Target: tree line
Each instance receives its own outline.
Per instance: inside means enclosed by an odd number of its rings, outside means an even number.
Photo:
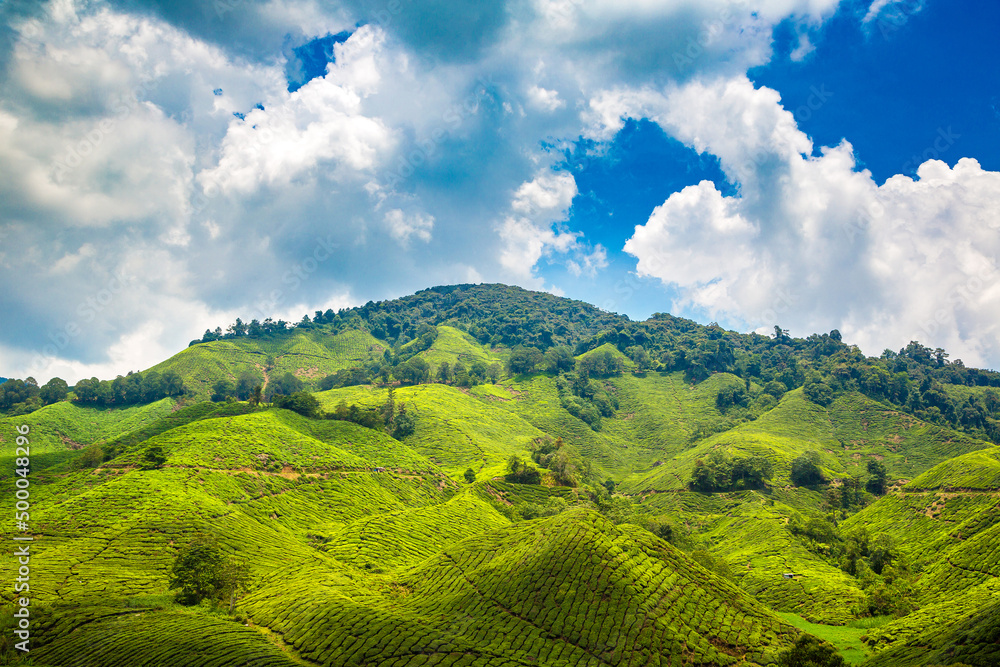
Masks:
[[[0,386],[0,412],[10,416],[18,416],[30,413],[42,407],[65,399],[69,391],[67,383],[57,376],[49,380],[45,385],[39,386],[35,378],[29,377],[24,379],[5,379]]]
[[[145,372],[130,372],[124,376],[119,375],[113,380],[100,380],[94,377],[80,381],[72,388],[78,403],[105,407],[131,405],[154,402],[167,397],[182,397],[186,392],[185,383],[180,375],[173,370],[162,373],[150,370]]]

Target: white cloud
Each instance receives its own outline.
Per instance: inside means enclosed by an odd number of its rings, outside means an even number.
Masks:
[[[415,213],[408,215],[399,209],[392,209],[385,214],[385,222],[392,236],[405,247],[412,236],[424,242],[429,242],[432,237],[431,233],[434,225],[434,217],[420,213]]]
[[[571,173],[542,172],[533,179],[522,184],[516,192],[511,207],[517,213],[540,223],[551,222],[564,218],[577,192],[576,181]]]
[[[499,261],[508,276],[521,284],[550,291],[557,288],[551,286],[545,287],[544,281],[535,275],[536,266],[542,258],[559,256],[572,275],[593,277],[608,264],[606,250],[599,244],[592,247],[582,240],[583,234],[566,229],[565,225],[571,205],[578,192],[573,174],[542,169],[532,180],[522,183],[515,192],[511,205],[512,214],[507,216],[496,228],[501,241]]]
[[[870,6],[865,16],[862,20],[863,24],[868,24],[877,19],[884,13],[893,12],[912,15],[920,11],[923,7],[923,0],[874,0]]]
[[[503,245],[499,257],[500,263],[504,269],[519,280],[541,283],[534,279],[534,267],[544,254],[565,253],[577,246],[579,234],[553,228],[553,224],[565,219],[573,199],[578,192],[573,174],[551,172],[546,170],[539,173],[535,178],[520,185],[514,195],[511,205],[513,215],[507,216],[497,229]]]
[[[896,175],[879,188],[866,170],[858,171],[850,144],[822,148],[818,157],[773,90],[755,89],[743,78],[706,84],[697,82],[658,95],[615,92],[594,102],[599,117],[611,120],[640,113],[657,120],[666,130],[699,150],[718,156],[727,175],[740,187],[738,196],[724,197],[708,181],[671,195],[634,234],[623,249],[637,258],[637,271],[678,287],[682,296],[673,306],[742,320],[750,328],[780,324],[804,333],[835,328],[876,355],[885,347],[899,348],[912,339],[949,349],[970,364],[1000,359],[1000,277],[994,264],[1000,253],[996,202],[1000,196],[1000,173],[984,172],[975,160],[963,159],[953,169],[931,160],[918,169],[918,180]],[[628,106],[638,100],[644,105],[635,113]]]
[[[835,12],[839,0],[641,0],[534,0],[505,7],[500,27],[477,42],[444,40],[423,28],[438,17],[415,5],[378,27],[355,27],[372,17],[351,1],[334,8],[315,0],[265,0],[224,14],[177,11],[168,22],[156,6],[141,14],[112,9],[103,1],[60,0],[15,28],[0,104],[0,239],[0,284],[20,286],[0,294],[0,309],[24,326],[3,330],[0,370],[17,372],[49,333],[61,331],[83,302],[104,290],[113,273],[127,267],[136,280],[55,356],[66,368],[105,376],[153,363],[204,330],[239,317],[271,315],[295,320],[319,304],[385,298],[437,283],[506,280],[558,292],[546,276],[551,266],[584,280],[608,267],[608,252],[567,223],[578,185],[572,175],[551,169],[562,148],[581,137],[611,140],[626,117],[649,117],[684,142],[717,156],[741,195],[731,199],[704,183],[676,194],[661,205],[628,245],[639,257],[639,270],[684,286],[682,306],[732,312],[751,322],[796,295],[803,322],[848,322],[860,338],[924,324],[899,320],[910,295],[893,267],[912,274],[939,267],[921,286],[916,312],[937,316],[927,305],[995,250],[988,235],[963,249],[933,254],[934,229],[972,226],[973,206],[990,211],[990,177],[964,164],[949,173],[925,165],[917,182],[895,180],[880,188],[855,167],[849,143],[817,152],[772,91],[756,90],[741,74],[770,58],[774,26],[791,18],[800,37],[798,55],[806,55],[815,27]],[[310,37],[353,30],[325,75],[288,94],[285,57]],[[991,332],[976,308],[992,308],[995,288],[985,285],[971,291],[967,307],[949,307],[940,333],[954,321],[967,340]],[[885,207],[885,217],[851,233],[857,212],[876,202]],[[380,230],[397,243],[374,243]],[[23,287],[24,275],[40,277]]]
[[[554,90],[550,90],[534,85],[528,89],[528,100],[531,105],[542,110],[550,112],[557,110],[565,106],[565,101],[560,98],[558,92]]]
[[[568,269],[573,275],[578,277],[582,276],[595,277],[599,271],[608,266],[606,249],[600,244],[596,244],[592,251],[588,253],[583,250],[577,253],[577,260],[567,260],[566,264]]]
[[[362,99],[376,90],[380,79],[375,59],[384,37],[378,28],[365,27],[358,30],[346,43],[337,45],[338,62],[329,66],[326,76],[315,78],[296,91],[247,114],[245,120],[233,120],[223,141],[218,165],[201,173],[197,179],[207,191],[217,186],[227,193],[250,193],[262,184],[277,185],[286,184],[324,163],[346,176],[368,172],[376,165],[378,155],[392,145],[391,131],[378,119],[365,116],[362,109]]]

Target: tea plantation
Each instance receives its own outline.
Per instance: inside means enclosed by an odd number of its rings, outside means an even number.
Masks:
[[[13,491],[26,457],[15,452],[17,426],[30,433],[30,520],[22,532],[5,523],[5,539],[30,536],[30,589],[2,588],[0,663],[58,667],[253,666],[779,666],[808,631],[825,662],[873,666],[1000,665],[1000,456],[989,418],[972,419],[995,399],[985,385],[934,391],[935,368],[926,369],[926,399],[965,401],[968,426],[949,411],[907,407],[869,377],[838,384],[849,364],[871,363],[831,337],[830,367],[802,341],[771,342],[658,314],[641,326],[557,297],[463,286],[465,297],[446,290],[317,318],[287,332],[212,334],[150,370],[180,375],[186,391],[148,403],[89,405],[70,396],[24,415],[0,417],[0,481]],[[15,607],[30,594],[30,653],[17,648]],[[252,374],[261,391],[247,400],[218,393],[223,380],[232,385]],[[15,582],[19,565],[9,550],[0,567],[4,582]],[[300,381],[291,395],[265,391],[291,375]],[[14,492],[5,492],[0,509],[8,518],[16,511]],[[193,599],[181,593],[196,574],[205,585]],[[199,570],[186,570],[194,553],[210,553]],[[893,382],[915,371],[903,363]]]

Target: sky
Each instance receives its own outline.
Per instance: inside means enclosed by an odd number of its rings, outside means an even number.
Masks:
[[[782,326],[798,337],[834,329],[871,356],[917,340],[969,365],[1000,369],[1000,41],[1000,5],[992,0],[448,0],[7,0],[0,13],[0,376],[78,379],[144,369],[179,351],[205,330],[243,318],[300,320],[303,314],[395,298],[438,284],[502,282],[580,299],[639,320],[662,311],[744,332]]]

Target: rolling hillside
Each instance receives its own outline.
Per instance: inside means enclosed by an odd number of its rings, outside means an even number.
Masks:
[[[0,478],[10,485],[18,474],[13,446],[19,426],[29,429],[32,647],[29,664],[12,645],[14,589],[4,588],[0,659],[11,664],[102,667],[174,665],[498,665],[775,665],[805,631],[829,641],[820,648],[868,666],[963,664],[984,667],[997,665],[1000,564],[1000,455],[990,433],[992,387],[985,385],[939,391],[967,409],[958,416],[931,404],[945,370],[903,359],[866,360],[834,338],[771,342],[660,314],[641,324],[559,297],[494,286],[454,286],[324,316],[285,332],[234,336],[196,343],[149,371],[178,373],[186,392],[145,404],[97,406],[69,397],[23,415],[0,418]],[[222,563],[247,575],[230,596],[211,593],[199,604],[182,604],[171,584],[177,562],[202,542],[214,544]],[[264,388],[289,373],[300,380],[305,392],[258,402],[213,395],[215,383],[249,374]],[[706,461],[718,467],[715,488],[701,488],[693,480]],[[14,580],[17,563],[0,561],[2,576]],[[880,386],[878,368],[901,368]],[[0,509],[15,512],[15,496],[5,494]],[[892,386],[919,396],[900,403]],[[760,478],[747,477],[747,461],[759,466]],[[814,476],[800,477],[804,460]]]

